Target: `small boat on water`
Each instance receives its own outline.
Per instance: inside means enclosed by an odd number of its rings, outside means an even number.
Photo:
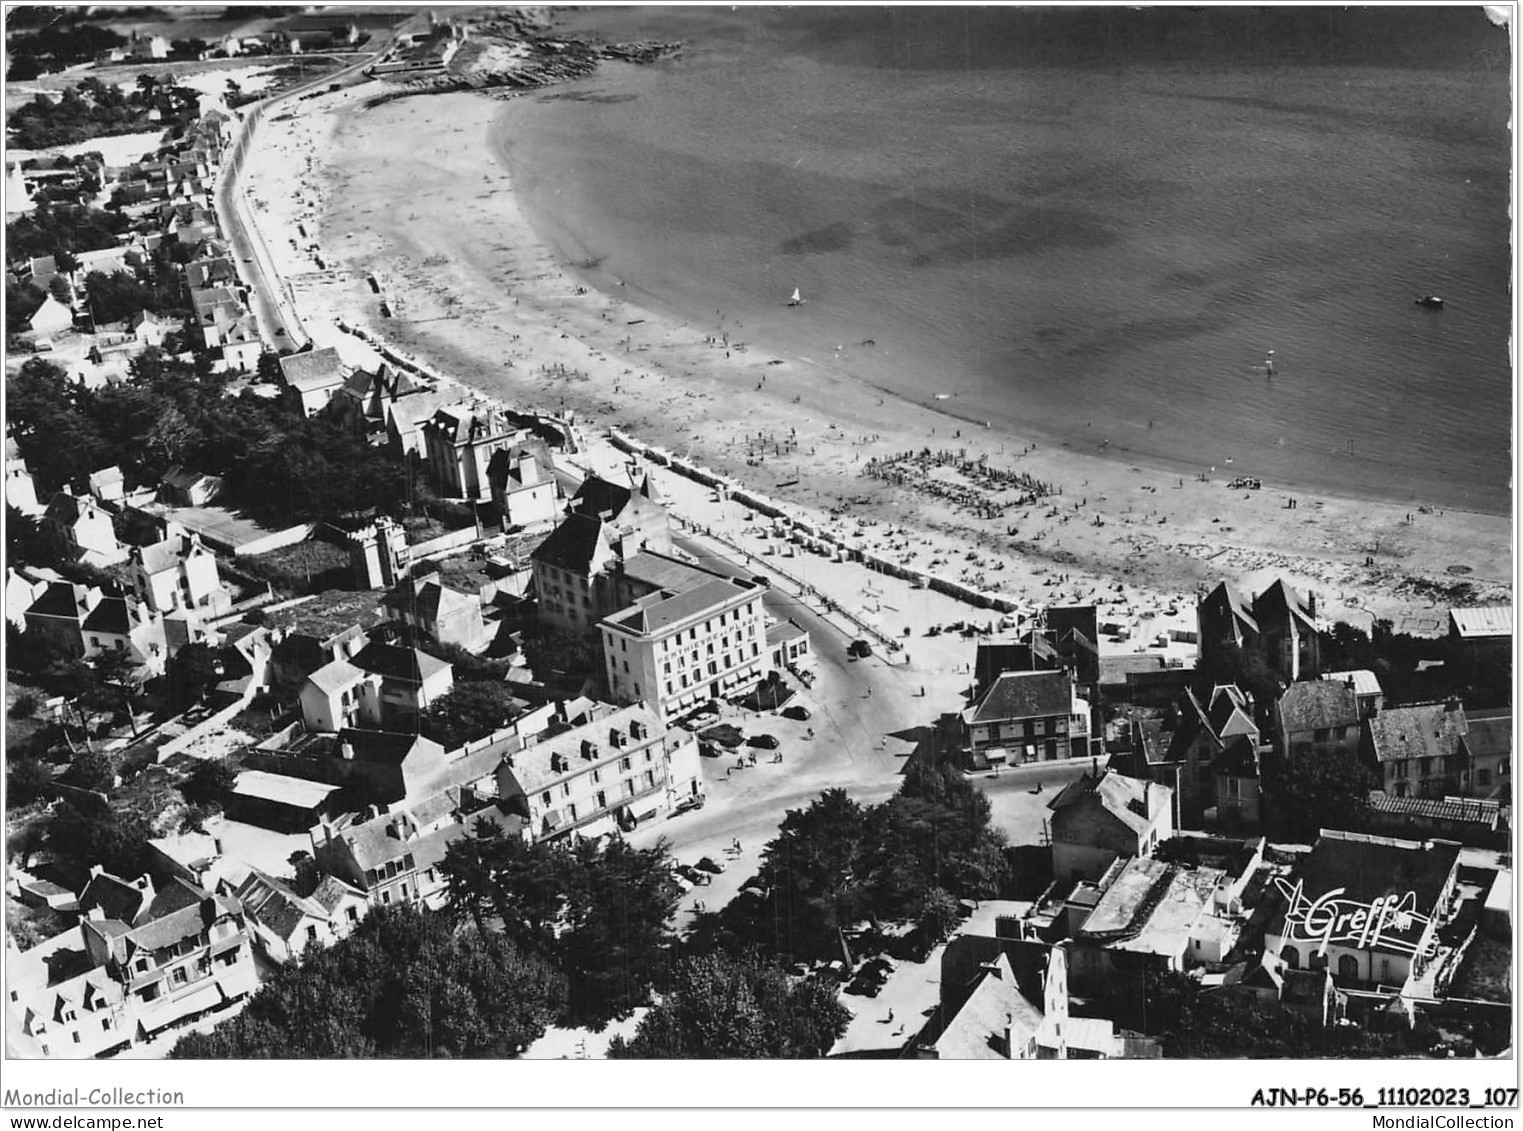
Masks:
[[[800,306],[806,301],[802,297],[799,288],[795,287],[791,297],[786,304],[792,307]]]
[[[1444,307],[1444,301],[1441,297],[1434,295],[1421,296],[1415,300],[1415,304],[1428,308],[1440,309]]]

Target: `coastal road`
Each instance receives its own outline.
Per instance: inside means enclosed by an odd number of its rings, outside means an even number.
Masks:
[[[260,121],[282,103],[329,84],[346,81],[370,65],[392,45],[390,37],[372,54],[367,54],[336,71],[328,72],[250,107],[226,161],[215,196],[215,207],[224,236],[232,247],[239,273],[250,288],[250,304],[266,344],[270,349],[298,348],[308,340],[295,309],[294,298],[277,272],[247,196],[239,188],[239,177]]]

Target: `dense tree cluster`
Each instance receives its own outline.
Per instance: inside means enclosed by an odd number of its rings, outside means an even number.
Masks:
[[[63,92],[57,101],[40,92],[31,102],[18,106],[7,121],[13,144],[29,150],[74,144],[98,137],[149,131],[161,126],[166,128],[195,120],[199,115],[199,91],[177,85],[171,74],[160,78],[145,74],[139,77],[137,87],[128,93],[91,75]],[[160,121],[151,121],[149,115],[157,109]]]
[[[1163,970],[1148,976],[1146,989],[1148,1031],[1162,1035],[1166,1058],[1235,1058],[1271,1059],[1408,1057],[1435,1054],[1438,1046],[1466,1045],[1467,1055],[1477,1049],[1492,1056],[1506,1047],[1510,1033],[1505,1022],[1493,1032],[1482,1024],[1455,1023],[1453,1036],[1440,1035],[1424,1020],[1413,1029],[1403,1025],[1389,1033],[1354,1025],[1324,1027],[1313,1018],[1236,993],[1205,989],[1190,976]]]
[[[1003,834],[991,826],[988,798],[948,764],[915,761],[909,766],[898,794],[880,805],[864,808],[839,789],[827,791],[806,809],[790,811],[762,856],[760,896],[736,900],[702,926],[698,945],[736,951],[755,945],[792,961],[840,956],[840,932],[863,918],[918,921],[931,938],[943,936],[955,920],[957,898],[996,898],[1009,883]]]
[[[633,1039],[615,1038],[610,1047],[609,1058],[675,1059],[798,1059],[823,1057],[845,1031],[851,1017],[833,986],[814,979],[792,980],[774,963],[754,954],[734,957],[719,952],[681,960],[660,1003],[641,1020]]]
[[[60,71],[77,64],[91,61],[99,54],[124,45],[127,41],[123,36],[107,28],[80,22],[71,16],[84,17],[84,8],[74,12],[66,8],[38,6],[31,11],[45,14],[35,22],[36,31],[28,33],[14,32],[7,37],[8,55],[7,80],[13,82],[26,81],[44,73]],[[18,8],[13,18],[26,10]]]
[[[129,223],[122,215],[80,205],[40,204],[37,208],[6,224],[6,254],[12,263],[34,257],[53,255],[60,271],[72,270],[78,263],[65,253],[119,247],[118,234],[127,230]]]
[[[41,358],[32,358],[7,380],[7,411],[18,443],[42,495],[67,483],[80,484],[97,468],[118,464],[132,482],[155,483],[170,466],[181,464],[224,478],[229,500],[261,520],[282,526],[301,521],[334,521],[352,514],[402,513],[417,495],[418,469],[367,443],[357,432],[325,417],[308,418],[293,413],[281,402],[249,394],[227,398],[219,382],[151,347],[132,361],[132,382],[91,390],[70,383],[61,369]]]
[[[455,684],[451,691],[437,699],[420,718],[420,732],[426,737],[441,744],[446,750],[453,750],[489,734],[505,725],[516,713],[511,687],[500,682],[463,682]]]
[[[636,850],[617,838],[600,847],[593,843],[527,842],[495,834],[453,843],[441,867],[446,879],[449,905],[457,920],[470,923],[482,931],[497,930],[517,948],[542,956],[568,979],[565,1020],[570,1023],[600,1025],[643,1004],[664,970],[674,941],[667,925],[680,895],[665,846]]]
[[[179,1040],[171,1055],[175,1059],[423,1058],[510,1058],[521,1054],[560,1014],[566,980],[545,961],[498,935],[469,928],[456,932],[446,918],[398,906],[374,909],[349,937],[326,949],[315,948],[268,979],[242,1013],[205,1034],[193,1033]]]

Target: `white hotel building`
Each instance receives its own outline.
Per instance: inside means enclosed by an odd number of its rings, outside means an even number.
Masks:
[[[680,592],[667,588],[645,595],[600,622],[609,688],[616,702],[645,702],[664,723],[679,718],[704,701],[746,694],[765,679],[771,659],[762,602],[764,587],[752,582],[715,577]]]

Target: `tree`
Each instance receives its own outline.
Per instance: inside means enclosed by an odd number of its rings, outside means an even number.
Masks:
[[[169,708],[174,711],[181,711],[200,701],[209,687],[218,679],[220,668],[220,662],[214,649],[202,642],[194,642],[182,646],[165,662],[165,682]]]
[[[29,283],[23,283],[7,279],[5,288],[6,302],[6,334],[16,334],[24,332],[29,328],[30,320],[46,299],[46,293]]]
[[[518,946],[547,955],[554,952],[555,928],[563,912],[563,887],[571,863],[565,847],[548,842],[529,842],[517,837],[502,836],[500,828],[478,821],[477,836],[452,842],[440,867],[446,881],[447,905],[458,922],[470,921],[484,931],[489,922]]]
[[[1311,843],[1322,828],[1360,829],[1367,806],[1369,791],[1379,786],[1369,769],[1352,756],[1319,758],[1307,757],[1268,760],[1263,770],[1263,785],[1269,801],[1269,816],[1278,836],[1302,843]]]
[[[464,682],[455,685],[452,690],[435,701],[420,719],[421,733],[449,750],[453,750],[491,733],[503,726],[519,713],[515,708],[511,690],[506,683]]]
[[[45,763],[35,757],[18,757],[14,755],[7,758],[6,777],[6,808],[23,807],[48,796],[53,782],[53,775]]]
[[[400,906],[373,909],[352,935],[325,950],[309,951],[300,963],[288,963],[267,980],[242,1013],[206,1034],[194,1033],[182,1038],[171,1053],[172,1059],[287,1058],[510,1058],[518,1055],[554,1021],[564,996],[564,981],[545,960],[522,952],[505,940],[471,930],[457,933],[447,919]]]
[[[867,828],[867,813],[842,790],[832,788],[821,795],[807,809],[788,811],[777,835],[763,850],[760,875],[769,896],[751,928],[741,927],[740,936],[753,938],[793,961],[838,953],[839,930],[855,921],[866,904],[866,878],[861,871],[861,851]]]
[[[575,1023],[598,1025],[624,1015],[645,1002],[674,940],[667,927],[680,896],[664,841],[649,849],[634,849],[616,837],[601,848],[585,840],[569,850],[570,865],[564,878],[566,898],[562,932],[555,943],[555,955],[569,982],[568,1018]]]
[[[66,771],[59,779],[64,783],[81,789],[107,793],[113,786],[115,771],[110,759],[97,751],[86,749],[77,753]]]
[[[609,1058],[768,1059],[818,1058],[824,1056],[845,1031],[852,1015],[840,1002],[834,989],[810,978],[792,985],[782,969],[753,953],[738,957],[718,953],[682,960],[662,1001],[643,1018],[632,1039],[615,1038],[609,1050]]]
[[[948,938],[960,920],[960,908],[957,900],[943,888],[937,887],[927,892],[922,900],[918,916],[917,925],[924,939],[938,944]]]
[[[224,758],[199,760],[179,786],[180,791],[188,803],[202,808],[212,805],[223,806],[232,791],[237,775]]]
[[[44,846],[60,858],[85,866],[99,864],[115,875],[131,878],[141,875],[147,870],[150,856],[147,842],[153,835],[147,821],[138,815],[121,811],[95,799],[74,797],[60,802],[43,827]]]

